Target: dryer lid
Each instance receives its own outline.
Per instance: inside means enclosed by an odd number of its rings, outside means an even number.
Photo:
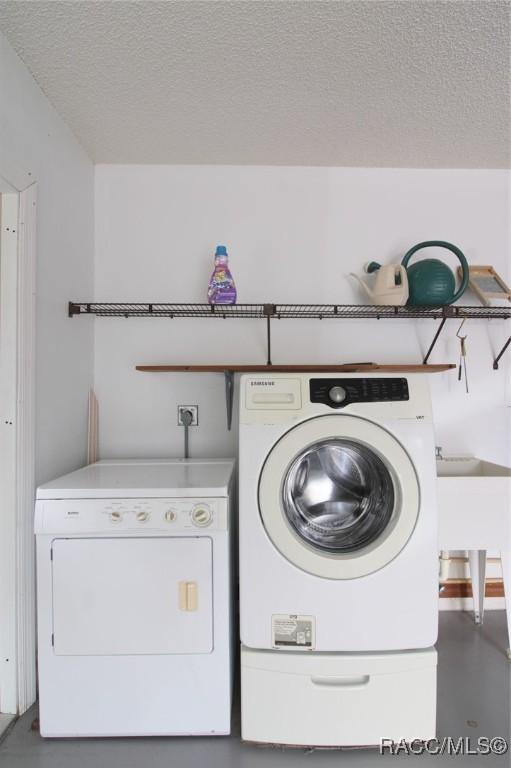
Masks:
[[[117,498],[154,497],[223,497],[227,496],[235,464],[234,459],[203,460],[179,459],[154,460],[108,460],[100,461],[58,478],[37,488],[37,499]]]

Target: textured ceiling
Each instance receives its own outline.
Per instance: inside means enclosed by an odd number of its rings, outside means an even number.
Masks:
[[[0,27],[56,108],[97,163],[197,163],[422,167],[509,168],[509,87],[510,3],[506,0],[433,0],[245,1],[123,2],[0,0]]]

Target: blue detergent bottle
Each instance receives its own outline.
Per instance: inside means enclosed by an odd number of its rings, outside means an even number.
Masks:
[[[236,289],[228,264],[228,256],[226,247],[223,245],[218,245],[215,254],[215,264],[213,272],[209,282],[208,293],[208,302],[211,304],[235,304],[237,296]]]

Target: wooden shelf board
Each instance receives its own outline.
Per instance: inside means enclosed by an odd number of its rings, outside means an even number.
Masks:
[[[135,367],[137,371],[158,373],[165,372],[200,372],[265,373],[294,372],[311,373],[357,373],[370,372],[393,373],[432,373],[443,372],[455,368],[456,364],[414,364],[410,365],[399,364],[353,363],[332,365],[314,364],[281,365],[277,364],[269,365],[241,365],[231,364],[217,365],[139,365]]]
[[[442,585],[443,589],[440,593],[440,598],[469,598],[473,597],[471,582],[464,580],[450,580]],[[502,580],[487,581],[485,584],[485,597],[491,598],[494,597],[504,597],[504,586]]]

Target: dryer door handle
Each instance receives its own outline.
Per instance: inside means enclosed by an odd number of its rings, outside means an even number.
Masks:
[[[198,608],[198,586],[196,582],[190,581],[180,581],[178,584],[178,595],[179,609],[182,611],[196,611]]]
[[[370,675],[360,675],[362,676],[348,677],[341,677],[311,676],[311,682],[315,685],[325,687],[354,688],[360,688],[368,685],[370,681]]]

